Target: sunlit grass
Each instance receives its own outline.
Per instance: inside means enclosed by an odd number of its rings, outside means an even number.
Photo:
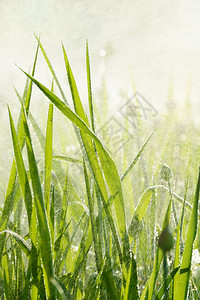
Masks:
[[[93,102],[88,42],[86,46],[86,66],[88,97],[88,110],[83,106],[72,70],[63,44],[62,47],[65,67],[73,102],[73,108],[71,108],[43,46],[37,37],[38,45],[31,74],[21,70],[28,79],[22,97],[17,93],[21,105],[18,125],[13,124],[12,107],[8,109],[14,157],[0,218],[0,295],[2,299],[159,299],[163,298],[184,299],[198,299],[200,294],[200,283],[196,274],[191,272],[192,254],[200,249],[198,223],[200,217],[198,209],[200,181],[198,174],[199,168],[197,140],[198,132],[190,119],[189,130],[175,115],[167,117],[148,128],[140,118],[129,143],[114,155],[109,144],[104,141],[95,118],[95,109],[99,108]],[[37,119],[31,113],[30,107],[33,85],[37,87],[49,102],[49,108],[46,114],[47,121],[46,132],[42,132]],[[65,153],[60,153],[52,140],[58,133],[54,131],[54,124],[58,122],[60,129],[67,124],[74,125],[65,133],[70,136],[70,130],[74,130],[72,140]],[[42,53],[53,78],[52,84],[49,89],[34,77],[39,48]],[[131,126],[127,120],[122,121],[127,133]],[[101,114],[101,124],[108,122]],[[55,111],[63,117],[54,118]]]

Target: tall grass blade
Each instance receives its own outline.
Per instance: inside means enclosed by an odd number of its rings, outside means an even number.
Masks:
[[[11,133],[12,135],[13,147],[15,155],[15,159],[17,167],[18,175],[20,183],[22,194],[25,202],[28,218],[30,232],[31,232],[32,212],[32,196],[28,178],[23,160],[16,131],[14,125],[10,110],[8,107],[10,121]]]
[[[125,172],[121,177],[121,181],[123,181],[130,172],[141,156],[141,155],[149,141],[153,135],[155,131],[154,130],[142,146],[136,156],[131,163]]]
[[[80,164],[83,164],[83,161],[70,157],[66,156],[56,155],[52,155],[52,158],[55,160],[59,160],[69,162]]]
[[[68,300],[72,300],[74,299],[66,288],[59,279],[60,278],[56,277],[52,279],[52,282],[56,289],[58,294],[60,297],[58,299]]]
[[[51,247],[51,243],[50,232],[46,215],[44,202],[40,179],[34,153],[30,134],[29,129],[25,115],[24,111],[25,122],[24,120],[24,127],[26,142],[28,158],[33,191],[37,214],[38,221],[39,225],[40,241],[41,257],[42,255],[43,267],[44,277],[47,295],[49,299],[55,299],[55,292],[54,287],[50,281],[54,276],[53,267],[53,263]]]
[[[164,253],[162,249],[159,247],[158,246],[156,253],[154,261],[154,265],[153,270],[143,290],[140,300],[144,300],[146,299],[151,300],[153,296],[156,280],[159,272],[160,266],[164,257]],[[172,198],[170,198],[170,200],[165,216],[165,220],[164,218],[162,229],[166,228],[168,226],[171,212],[172,200]],[[147,298],[147,294],[148,292],[148,296]]]
[[[197,230],[198,218],[198,204],[199,200],[200,184],[200,168],[199,170],[199,174],[197,183],[195,196],[194,198],[193,207],[192,211],[188,228],[186,241],[185,244],[181,266],[179,273],[176,278],[176,283],[174,286],[174,299],[177,300],[186,299],[188,289],[190,272],[192,255],[193,246],[196,235]]]
[[[120,295],[118,289],[117,291],[116,283],[115,283],[111,269],[107,264],[106,262],[104,268],[104,269],[102,273],[102,278],[105,282],[106,287],[107,291],[108,299],[112,297],[113,300],[117,300],[120,299]]]
[[[46,134],[45,153],[45,176],[44,195],[44,199],[48,218],[50,211],[50,189],[51,181],[52,161],[52,145],[53,125],[53,104],[51,103],[49,103],[49,107],[47,125]]]
[[[116,167],[114,163],[99,140],[100,139],[94,140],[95,135],[93,132],[93,136],[90,135],[96,143],[96,148],[95,149],[91,140],[81,130],[81,135],[85,149],[87,154],[87,158],[90,164],[97,184],[106,202],[108,198],[105,185],[102,174],[96,155],[96,150],[97,149],[98,154],[105,177],[110,191],[113,195],[119,191],[115,198],[114,205],[117,219],[117,223],[124,246],[124,250],[126,245],[126,250],[128,246],[128,239],[126,229],[125,215],[124,202],[122,192],[121,184],[118,172]],[[76,84],[66,53],[64,46],[63,45],[63,50],[66,68],[71,91],[74,104],[75,110],[77,114],[85,123],[89,128],[89,123],[84,111],[80,98]],[[91,80],[90,75],[87,75],[89,76],[88,80],[90,85]],[[89,64],[89,55],[86,62]]]
[[[91,75],[90,64],[89,53],[88,44],[88,40],[86,40],[86,61],[87,77],[88,94],[89,109],[90,113],[91,127],[93,131],[94,133],[95,131],[94,117],[93,106],[92,94],[91,79]]]
[[[137,271],[136,262],[133,256],[133,254],[132,252],[131,263],[129,269],[128,275],[126,279],[126,286],[124,294],[123,300],[128,300],[135,299],[135,300],[139,299],[138,289],[137,282]]]
[[[99,252],[99,248],[97,238],[97,232],[95,220],[94,211],[94,205],[90,190],[92,189],[90,187],[88,175],[85,163],[84,164],[84,172],[86,188],[87,193],[88,203],[89,208],[91,225],[93,238],[95,255],[96,262],[96,266],[99,273],[100,272],[102,260],[102,253]]]
[[[46,62],[49,68],[50,72],[51,72],[56,84],[57,85],[60,92],[65,103],[68,105],[68,101],[67,100],[60,84],[54,70],[46,53],[41,43],[39,38],[35,35],[36,39],[37,39],[38,43],[43,55]]]
[[[8,220],[13,207],[14,190],[16,177],[16,165],[15,161],[13,161],[9,179],[6,193],[4,205],[2,215],[0,222],[0,228],[1,230],[5,229]],[[19,118],[18,124],[17,129],[18,127],[18,135],[19,145],[21,149],[23,147],[24,137],[24,133],[23,122],[21,118]],[[27,93],[25,98],[26,98],[24,103],[25,109],[28,115],[30,103],[32,91],[32,81],[30,81]],[[36,64],[38,53],[39,46],[38,44],[35,56],[34,61],[32,72],[32,76],[34,76],[35,72]],[[0,249],[1,251],[3,241],[1,239],[0,242]],[[22,112],[20,112],[20,116],[22,116]],[[0,256],[1,258],[1,253]]]

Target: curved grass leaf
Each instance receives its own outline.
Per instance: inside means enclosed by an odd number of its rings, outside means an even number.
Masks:
[[[30,256],[31,250],[31,248],[22,237],[15,232],[14,232],[10,230],[3,230],[5,231],[1,231],[0,234],[0,235],[6,233],[7,235],[9,234],[13,236],[22,250],[26,255],[26,256]]]
[[[128,231],[130,236],[134,237],[137,232],[138,228],[139,230],[140,223],[142,220],[145,214],[152,196],[154,192],[154,188],[150,187],[148,187],[143,193],[140,199],[138,204],[131,221]]]

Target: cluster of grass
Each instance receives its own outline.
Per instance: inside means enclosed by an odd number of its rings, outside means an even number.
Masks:
[[[178,191],[173,190],[175,179],[169,166],[155,162],[158,157],[164,159],[168,156],[169,137],[158,154],[156,144],[152,145],[152,139],[157,133],[153,131],[134,156],[129,150],[127,156],[124,149],[123,165],[117,167],[107,148],[96,133],[92,93],[88,44],[86,48],[86,59],[89,117],[85,112],[68,59],[64,46],[62,45],[66,70],[72,97],[74,109],[70,107],[52,66],[38,38],[38,45],[31,75],[21,70],[28,77],[22,98],[17,92],[21,107],[18,123],[15,127],[10,109],[8,108],[14,153],[14,157],[4,202],[0,217],[0,299],[152,299],[200,299],[200,283],[197,276],[191,272],[191,266],[193,249],[200,249],[198,225],[199,214],[198,209],[200,182],[200,176],[191,164],[191,157],[187,162],[187,175],[191,176]],[[55,106],[68,121],[72,123],[82,154],[80,160],[71,155],[61,156],[53,150],[53,118]],[[33,84],[37,86],[49,101],[49,106],[45,136],[29,110]],[[40,49],[53,77],[53,84],[49,89],[36,80],[34,76],[39,49]],[[34,146],[29,123],[37,136],[44,156],[36,159]],[[81,171],[78,175],[70,173],[70,167],[66,167],[66,162],[74,166],[78,165]],[[54,84],[59,91],[60,99],[54,92]],[[166,161],[174,160],[173,154]],[[45,163],[41,168],[40,159]],[[149,173],[154,169],[154,177]],[[179,155],[184,159],[185,152]],[[121,176],[118,169],[122,169]],[[146,180],[142,181],[143,176]]]

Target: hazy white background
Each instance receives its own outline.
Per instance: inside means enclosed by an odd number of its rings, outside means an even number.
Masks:
[[[0,127],[0,173],[9,165],[2,153],[6,147],[8,155],[12,152],[11,147],[7,109],[6,104],[10,104],[12,112],[17,114],[19,107],[13,88],[13,84],[21,93],[25,82],[25,76],[15,67],[13,61],[27,71],[32,63],[36,47],[36,41],[33,33],[41,34],[41,41],[51,60],[60,79],[64,82],[65,75],[61,47],[61,41],[63,41],[80,88],[84,95],[85,79],[85,40],[87,35],[89,42],[94,90],[100,89],[104,72],[111,103],[117,101],[119,94],[130,90],[132,79],[138,89],[161,113],[164,108],[164,104],[169,97],[169,86],[173,87],[173,100],[181,103],[185,101],[186,95],[190,94],[191,101],[195,107],[199,101],[200,95],[200,2],[196,0],[159,1],[109,0],[75,0],[71,1],[57,0],[0,0]],[[46,69],[40,57],[35,77],[50,83],[51,78],[50,74],[46,75]]]

